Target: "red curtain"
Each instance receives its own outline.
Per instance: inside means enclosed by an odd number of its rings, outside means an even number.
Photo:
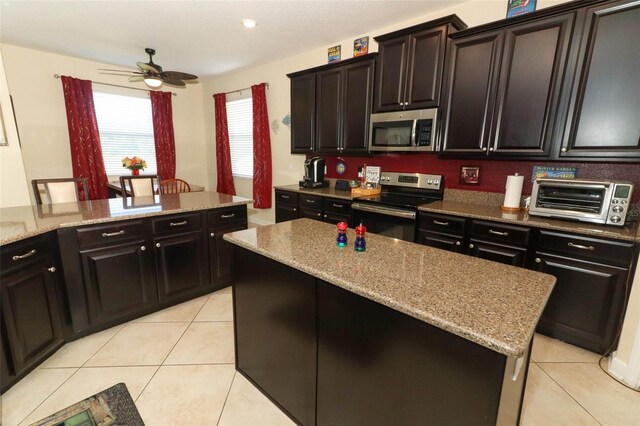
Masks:
[[[226,101],[226,95],[223,93],[213,94],[214,99],[215,109],[216,141],[217,182],[217,192],[232,195],[236,195],[233,179],[232,170],[227,120]]]
[[[176,165],[175,143],[172,112],[172,96],[171,92],[150,91],[156,155],[157,167],[157,174],[163,179],[175,179]]]
[[[266,83],[257,84],[252,86],[253,112],[253,188],[254,208],[267,209],[272,207],[272,169],[270,135],[270,131],[266,98]]]
[[[87,178],[89,189],[89,199],[108,199],[108,192],[107,185],[108,181],[104,164],[97,121],[94,104],[91,81],[77,79],[66,76],[61,77],[63,87],[70,141],[73,177],[78,178]]]

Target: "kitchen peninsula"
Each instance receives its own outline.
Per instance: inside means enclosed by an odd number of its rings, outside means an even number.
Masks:
[[[196,192],[143,197],[98,200],[0,209],[0,253],[2,265],[0,276],[2,306],[0,329],[2,333],[0,385],[2,393],[51,355],[66,342],[168,307],[229,285],[231,278],[231,246],[221,239],[224,233],[247,228],[247,206],[252,200],[213,192]]]
[[[224,239],[234,244],[234,297],[236,368],[296,421],[304,425],[377,424],[518,424],[533,332],[556,280],[551,276],[372,234],[367,236],[367,251],[360,253],[353,251],[354,233],[350,230],[348,248],[335,247],[335,226],[307,219],[300,219],[260,228],[226,234]]]

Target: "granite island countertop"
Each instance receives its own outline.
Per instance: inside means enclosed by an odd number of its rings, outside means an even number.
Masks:
[[[215,192],[193,192],[189,193],[155,195],[154,197],[116,198],[68,203],[21,206],[0,209],[0,246],[65,227],[70,227],[109,222],[145,217],[166,215],[187,212],[250,204],[252,200]]]
[[[497,206],[443,200],[419,206],[419,211],[457,216],[532,227],[546,229],[569,232],[605,238],[635,242],[640,242],[640,228],[637,221],[622,227],[596,224],[585,222],[552,219],[539,216],[532,216],[524,211],[513,213],[504,212]]]
[[[536,326],[555,283],[554,276],[373,234],[367,234],[367,251],[357,253],[353,248],[355,232],[348,229],[349,246],[345,248],[335,247],[336,226],[307,219],[298,219],[293,221],[225,234],[224,239],[234,244],[299,270],[340,287],[505,355],[519,357],[523,355],[529,346]]]

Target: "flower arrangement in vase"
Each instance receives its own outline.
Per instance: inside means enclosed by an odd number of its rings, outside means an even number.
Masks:
[[[132,158],[126,157],[122,159],[122,164],[124,168],[131,170],[133,176],[139,175],[140,170],[147,168],[147,163],[142,159],[136,156]]]

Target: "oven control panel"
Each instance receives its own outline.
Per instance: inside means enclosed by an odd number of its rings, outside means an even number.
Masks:
[[[443,175],[437,175],[414,173],[386,172],[381,172],[380,183],[382,185],[400,186],[413,188],[430,189],[440,190],[444,183]]]

